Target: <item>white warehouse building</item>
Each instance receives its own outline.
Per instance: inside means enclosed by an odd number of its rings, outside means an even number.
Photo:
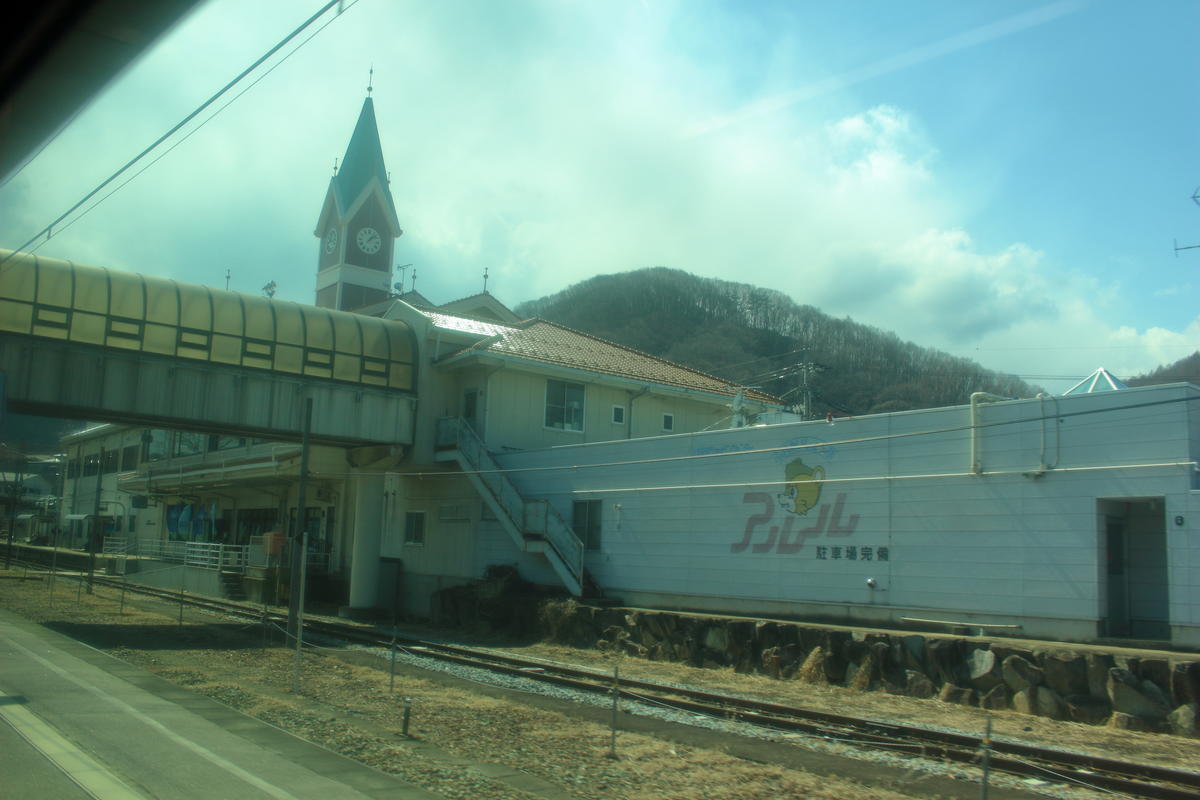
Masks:
[[[1019,400],[976,396],[970,405],[835,420],[749,427],[540,449],[495,456],[523,495],[550,501],[586,542],[585,567],[606,593],[630,605],[797,618],[852,624],[912,625],[915,620],[966,624],[1040,637],[1079,641],[1122,638],[1168,641],[1175,646],[1200,648],[1200,388],[1178,384]],[[545,562],[520,551],[497,523],[480,522],[478,560],[516,564],[525,578],[555,584]]]

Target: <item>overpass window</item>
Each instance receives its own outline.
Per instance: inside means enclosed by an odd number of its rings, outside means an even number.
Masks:
[[[126,472],[136,470],[138,463],[139,445],[126,446],[122,451],[121,464],[121,470]]]
[[[545,416],[545,427],[560,430],[583,431],[584,395],[584,385],[553,380],[547,380]]]
[[[119,452],[115,449],[103,451],[103,461],[102,468],[104,474],[109,474],[118,471],[119,459]]]
[[[99,469],[100,457],[98,453],[86,455],[84,458],[83,471],[84,477],[91,477],[97,475]]]
[[[144,431],[142,438],[142,462],[158,461],[168,455],[168,432],[160,430]]]
[[[207,450],[207,435],[199,433],[179,432],[176,435],[174,455],[178,457],[190,456],[202,453]]]

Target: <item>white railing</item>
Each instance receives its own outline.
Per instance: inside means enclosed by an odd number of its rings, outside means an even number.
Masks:
[[[189,566],[228,571],[243,571],[248,561],[249,547],[218,543],[151,540],[143,540],[139,548],[141,556],[180,563]]]
[[[104,537],[102,552],[106,555],[127,555],[129,552],[129,543],[127,537],[110,536]]]
[[[561,562],[581,586],[583,581],[584,543],[551,504],[543,500],[526,500],[502,471],[471,426],[460,418],[443,418],[438,421],[437,442],[438,447],[455,447],[510,520],[521,532],[543,536]]]

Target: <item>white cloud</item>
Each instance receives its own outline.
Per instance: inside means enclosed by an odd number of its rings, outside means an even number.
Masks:
[[[335,157],[342,155],[360,106],[369,66],[375,64],[375,105],[402,228],[396,261],[416,263],[420,290],[437,300],[478,291],[487,266],[496,295],[514,304],[598,274],[657,265],[780,289],[797,300],[1016,372],[1069,370],[1089,357],[1036,348],[1106,345],[1123,354],[1110,368],[1140,371],[1183,355],[1181,341],[1196,341],[1196,330],[1126,332],[1110,315],[1119,298],[1015,233],[999,245],[980,247],[960,217],[963,202],[946,178],[937,143],[914,112],[895,104],[861,103],[849,90],[855,83],[960,49],[966,39],[876,65],[829,84],[732,103],[735,65],[692,56],[675,45],[700,24],[686,4],[578,6],[534,3],[353,6],[321,35],[149,172],[46,249],[49,254],[217,285],[231,267],[235,287],[251,293],[273,278],[286,299],[311,301],[317,246],[312,230]],[[197,25],[161,51],[48,151],[48,159],[0,197],[0,232],[7,244],[44,221],[160,132],[299,20],[291,3],[258,8],[217,4],[201,9]],[[1016,16],[1015,30],[1044,18]],[[835,92],[837,104],[806,102]],[[1050,18],[1077,6],[1058,2]],[[1006,34],[985,27],[975,38]]]

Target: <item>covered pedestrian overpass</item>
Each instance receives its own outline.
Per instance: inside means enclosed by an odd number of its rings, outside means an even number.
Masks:
[[[13,412],[294,440],[302,435],[305,399],[313,399],[312,441],[351,447],[372,444],[411,445],[415,427],[417,343],[411,327],[401,322],[187,284],[171,280],[0,250],[0,368],[6,405]]]

